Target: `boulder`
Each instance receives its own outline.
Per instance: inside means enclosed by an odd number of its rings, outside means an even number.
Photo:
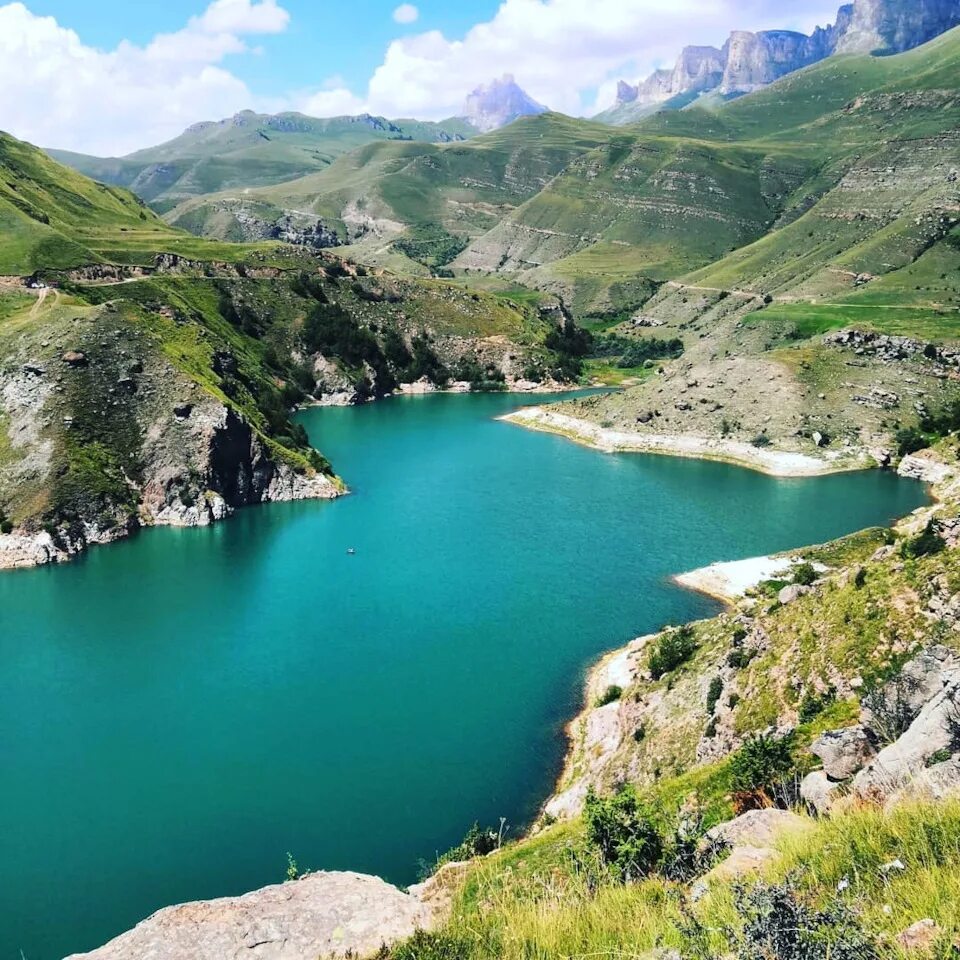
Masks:
[[[809,819],[788,811],[770,808],[750,811],[732,820],[714,827],[706,834],[709,839],[722,841],[731,848],[750,847],[759,848],[772,846],[778,836],[784,832],[810,830],[813,826]]]
[[[84,353],[79,351],[68,351],[61,356],[63,361],[68,367],[75,368],[80,368],[88,365],[88,359]]]
[[[960,659],[947,646],[935,645],[924,650],[904,665],[897,677],[885,684],[881,690],[866,701],[861,711],[861,723],[867,728],[881,735],[885,734],[886,718],[895,715],[911,720],[917,717],[925,705],[943,690],[945,683],[956,673],[960,672]]]
[[[781,589],[778,595],[778,599],[781,604],[786,605],[795,601],[809,592],[809,587],[798,584],[792,584]]]
[[[864,767],[875,754],[875,750],[866,730],[862,725],[823,733],[810,747],[810,751],[823,762],[824,771],[831,780],[838,781],[846,780]]]
[[[759,847],[746,846],[737,848],[731,852],[730,856],[722,861],[703,877],[704,881],[707,885],[715,881],[728,882],[758,872],[776,857],[776,851],[768,847]]]
[[[891,794],[887,801],[887,806],[892,807],[906,801],[927,800],[940,801],[955,796],[960,796],[960,753],[945,761],[920,771],[905,785]]]
[[[940,928],[933,919],[924,919],[912,925],[897,936],[896,941],[901,949],[908,952],[918,951],[929,952],[940,934]]]
[[[956,733],[954,729],[960,709],[960,669],[945,672],[940,679],[940,689],[927,703],[905,733],[895,742],[882,750],[870,764],[855,777],[854,790],[859,795],[877,800],[887,800],[924,773],[928,762],[937,754],[954,748]]]
[[[431,910],[414,896],[404,893],[379,878],[352,873],[320,872],[287,883],[266,887],[239,897],[196,902],[165,908],[97,950],[67,960],[214,960],[243,956],[265,960],[312,960],[348,955],[368,956],[388,945],[410,936],[419,928],[428,928],[434,919]]]
[[[800,798],[814,811],[820,816],[824,816],[829,813],[837,798],[838,785],[831,780],[824,771],[814,771],[806,776],[800,784]]]

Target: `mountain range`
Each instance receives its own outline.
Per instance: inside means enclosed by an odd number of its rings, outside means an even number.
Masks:
[[[834,25],[817,29],[810,35],[786,30],[751,31],[735,30],[721,48],[706,46],[685,46],[673,69],[659,69],[637,84],[619,81],[616,103],[595,119],[619,125],[632,123],[661,108],[681,108],[707,93],[728,99],[758,90],[784,76],[836,54],[868,53],[887,54],[907,51],[960,24],[960,0],[858,0],[839,9]]]

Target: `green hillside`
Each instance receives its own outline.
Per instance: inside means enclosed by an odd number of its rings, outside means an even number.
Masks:
[[[162,213],[183,199],[199,195],[285,182],[327,167],[338,157],[367,143],[378,141],[406,141],[445,142],[474,136],[476,131],[464,121],[451,120],[441,124],[412,120],[393,121],[368,115],[318,119],[295,113],[265,115],[245,111],[223,121],[199,123],[167,143],[118,158],[100,158],[56,150],[48,151],[54,158],[95,179],[131,189]]]
[[[368,261],[417,270],[408,259],[384,259],[389,253],[382,238],[392,239],[409,229],[428,224],[440,227],[454,237],[478,237],[499,223],[513,208],[536,195],[575,158],[610,139],[611,129],[553,113],[522,119],[505,128],[462,143],[434,144],[411,142],[374,142],[342,157],[320,173],[244,195],[242,208],[258,217],[272,219],[288,211],[316,215],[349,243],[361,243],[355,254]],[[235,205],[223,194],[185,203],[167,215],[171,222],[204,235],[223,236],[223,209],[235,212]]]
[[[253,251],[203,240],[167,225],[136,196],[124,189],[95,182],[59,164],[39,150],[0,131],[0,275],[27,275],[39,270],[58,270],[99,263],[151,264],[159,252],[191,257],[234,260]]]

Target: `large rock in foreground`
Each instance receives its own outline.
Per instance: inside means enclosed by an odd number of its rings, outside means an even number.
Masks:
[[[237,897],[195,902],[162,909],[130,930],[93,952],[75,955],[67,960],[234,960],[241,957],[251,960],[313,960],[350,955],[364,957],[431,925],[434,913],[419,900],[375,877],[343,872],[319,872],[296,881],[268,887]]]

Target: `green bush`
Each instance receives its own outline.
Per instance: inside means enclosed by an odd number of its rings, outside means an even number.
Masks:
[[[693,630],[688,624],[675,630],[670,630],[662,634],[657,640],[649,656],[648,665],[653,680],[658,680],[668,673],[673,671],[691,658],[696,651],[697,645]]]
[[[611,684],[597,700],[595,706],[599,708],[619,700],[622,696],[624,690],[619,686]]]
[[[789,879],[785,883],[773,885],[760,884],[752,888],[739,888],[736,892],[736,907],[743,920],[739,956],[743,960],[766,958],[773,960],[874,960],[880,956],[877,945],[845,904],[835,898],[825,909],[815,909],[802,899],[797,882]]]
[[[751,443],[756,449],[768,447],[772,444],[772,439],[764,433],[756,435],[752,440]]]
[[[898,456],[903,457],[929,447],[929,442],[920,430],[914,427],[910,427],[898,431],[895,436],[895,441],[897,445]]]
[[[758,735],[747,741],[730,759],[731,787],[737,792],[747,794],[762,794],[772,800],[777,789],[793,772],[796,766],[794,753],[795,749],[794,738],[790,735],[779,738],[771,735]]]
[[[591,789],[585,798],[584,819],[590,844],[597,849],[603,862],[612,869],[625,881],[634,880],[647,875],[657,869],[663,857],[663,843],[650,810],[643,804],[632,786],[627,786],[614,795],[602,798]]]
[[[756,650],[741,648],[736,648],[730,652],[727,658],[728,665],[734,669],[738,670],[743,669],[750,664],[757,654]]]
[[[474,955],[471,942],[465,938],[446,932],[428,932],[418,929],[412,937],[390,950],[383,950],[377,960],[430,960],[466,960]]]
[[[438,857],[434,869],[448,863],[466,861],[474,858],[488,855],[501,846],[501,832],[489,827],[482,829],[476,821],[468,831],[461,842]]]
[[[719,676],[715,676],[711,681],[707,696],[706,705],[708,714],[713,714],[716,706],[722,694],[724,687],[723,679]]]
[[[935,521],[931,520],[921,534],[904,542],[901,547],[901,555],[906,559],[915,559],[940,553],[946,548],[946,542],[940,534],[939,529]]]
[[[804,586],[809,586],[816,582],[818,575],[812,564],[805,562],[795,567],[793,573],[793,583]]]

